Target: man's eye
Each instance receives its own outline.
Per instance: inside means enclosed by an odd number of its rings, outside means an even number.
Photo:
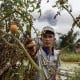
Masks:
[[[47,37],[52,38],[54,36],[49,36]]]
[[[42,37],[47,38],[47,36],[45,35]]]

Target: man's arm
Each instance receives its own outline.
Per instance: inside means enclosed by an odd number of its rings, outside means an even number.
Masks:
[[[56,67],[55,76],[55,80],[59,80],[59,74],[57,73],[59,73],[60,61],[60,53],[58,53],[57,56]]]

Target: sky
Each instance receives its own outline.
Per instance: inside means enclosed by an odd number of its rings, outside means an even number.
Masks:
[[[61,33],[66,34],[70,29],[73,21],[71,17],[67,12],[66,10],[65,12],[65,10],[61,12],[61,16],[58,16],[55,21],[53,18],[57,11],[56,7],[54,10],[51,6],[52,5],[54,5],[56,0],[49,0],[49,3],[45,2],[48,0],[42,0],[41,7],[42,14],[40,18],[37,18],[37,19],[34,23],[35,28],[39,30],[40,32],[42,28],[47,25],[53,27],[55,31],[57,37],[58,39],[58,37],[57,33]],[[67,0],[70,2],[68,2],[72,7],[73,12],[72,13],[75,17],[79,15],[80,13],[80,0]],[[77,27],[75,27],[74,30],[74,32],[79,31],[80,34],[80,29]],[[80,36],[77,37],[80,38]],[[36,15],[35,17],[37,17]]]
[[[56,20],[53,19],[55,14],[56,14],[57,10],[55,7],[55,9],[51,7],[51,6],[55,4],[56,0],[49,0],[48,4],[47,1],[48,0],[42,0],[41,6],[41,10],[42,14],[40,18],[38,18],[38,14],[36,13],[34,13],[34,17],[36,18],[36,21],[34,21],[34,27],[39,31],[41,31],[44,26],[50,26],[54,28],[57,38],[60,36],[56,33],[61,33],[66,34],[70,29],[73,22],[72,18],[71,17],[65,10],[60,13],[62,14],[55,19]],[[68,2],[72,7],[73,12],[72,13],[75,17],[79,15],[80,13],[80,0],[68,0]],[[79,35],[80,33],[80,28],[76,27],[74,28],[74,32],[79,31]],[[35,37],[36,36],[33,30],[32,32],[32,37]],[[77,37],[80,38],[80,36]]]

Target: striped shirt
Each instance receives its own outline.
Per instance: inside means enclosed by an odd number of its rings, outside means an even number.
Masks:
[[[59,63],[59,52],[56,50],[52,49],[52,53],[49,53],[46,48],[42,47],[42,49],[41,47],[37,53],[38,62],[37,62],[40,68],[42,68],[44,72],[46,79],[50,80],[54,80],[55,71],[58,69]],[[38,75],[38,80],[42,80],[41,77],[40,72]]]

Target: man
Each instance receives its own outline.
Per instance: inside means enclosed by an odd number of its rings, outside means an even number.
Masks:
[[[37,50],[37,45],[34,39],[30,38],[28,38],[25,43],[25,47],[30,55],[33,59],[34,61],[35,57]]]
[[[28,38],[25,43],[24,45],[30,55],[35,62],[36,62],[36,57],[35,57],[37,49],[37,46],[35,40],[31,38]],[[28,61],[28,66],[26,68],[24,76],[25,79],[23,80],[29,80],[27,79],[32,80],[37,80],[36,77],[37,70],[36,72],[36,70],[30,62],[28,59],[27,63]],[[27,77],[26,78],[26,76],[27,76]]]
[[[37,59],[39,67],[43,69],[45,76],[46,80],[58,80],[58,74],[57,76],[58,71],[59,61],[59,55],[58,51],[54,49],[55,39],[56,41],[55,36],[54,29],[50,27],[47,26],[43,28],[42,31],[41,37],[42,45],[38,52],[37,51],[37,55],[38,61]],[[38,80],[42,80],[42,77],[40,73],[38,75]]]

